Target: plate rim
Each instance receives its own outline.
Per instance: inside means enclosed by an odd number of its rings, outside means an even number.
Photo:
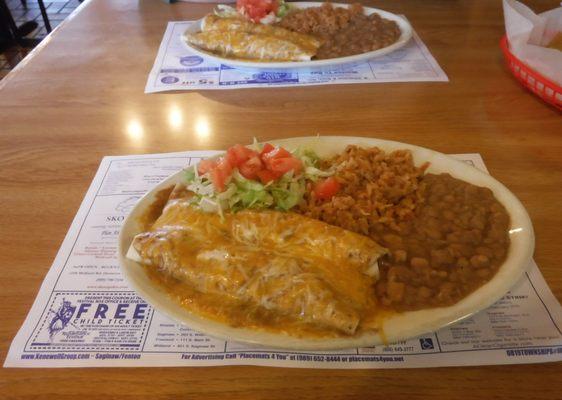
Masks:
[[[510,234],[511,243],[507,259],[492,279],[453,306],[419,310],[395,314],[385,320],[381,333],[368,334],[350,338],[324,338],[320,339],[298,338],[275,333],[257,331],[245,328],[234,328],[227,325],[203,318],[183,308],[161,289],[155,285],[143,285],[142,276],[147,279],[140,265],[125,257],[134,234],[130,230],[138,225],[135,220],[157,191],[169,186],[179,180],[183,170],[173,174],[145,194],[138,202],[124,221],[118,240],[119,263],[124,277],[133,289],[148,303],[171,319],[216,338],[276,348],[298,350],[332,350],[370,346],[403,340],[438,330],[467,318],[492,305],[507,293],[520,279],[530,264],[535,244],[533,227],[529,215],[517,197],[506,187],[490,175],[445,154],[423,147],[400,142],[374,138],[346,136],[307,136],[267,141],[293,148],[299,145],[323,146],[344,148],[348,144],[380,147],[384,150],[407,149],[411,150],[417,165],[422,161],[443,163],[453,166],[449,172],[458,177],[466,181],[488,187],[510,213],[511,227],[515,232]]]
[[[351,64],[386,55],[405,46],[409,42],[413,35],[413,29],[410,23],[405,17],[380,9],[371,7],[363,6],[368,13],[378,13],[383,17],[397,22],[401,31],[401,35],[398,41],[386,47],[380,49],[365,53],[343,57],[321,60],[299,61],[269,62],[261,62],[249,61],[225,58],[191,45],[185,38],[185,34],[192,29],[196,31],[193,26],[200,31],[201,23],[204,17],[194,22],[181,36],[181,42],[187,49],[197,55],[228,66],[263,69],[291,69],[333,66],[343,64]],[[303,9],[322,6],[325,2],[292,2],[288,5]],[[340,7],[349,8],[352,4],[342,3],[331,3],[335,7]]]

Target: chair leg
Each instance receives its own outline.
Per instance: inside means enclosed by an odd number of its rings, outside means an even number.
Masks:
[[[50,33],[52,30],[48,16],[46,10],[43,0],[38,0],[38,2],[39,6],[45,26],[45,27],[48,33]]]
[[[18,33],[18,29],[9,9],[6,4],[4,0],[0,0],[0,21],[2,25],[3,30],[7,29],[10,31],[13,38],[19,41],[21,38]]]
[[[40,41],[36,39],[30,39],[23,37],[37,27],[37,23],[34,21],[29,21],[23,24],[18,27],[15,22],[4,0],[0,0],[0,25],[3,36],[9,36],[0,43],[0,49],[3,50],[7,47],[15,45],[18,45],[25,48],[32,48],[37,45]]]

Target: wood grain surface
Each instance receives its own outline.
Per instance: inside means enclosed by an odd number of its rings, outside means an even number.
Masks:
[[[500,0],[399,0],[364,1],[368,5],[406,15],[448,76],[450,83],[399,83],[173,93],[145,95],[143,90],[168,20],[198,19],[211,9],[210,5],[179,3],[169,5],[157,0],[88,0],[0,84],[0,360],[4,360],[11,341],[24,320],[96,170],[102,156],[204,149],[221,149],[238,142],[315,134],[366,136],[409,142],[447,153],[480,152],[493,175],[511,189],[528,209],[535,227],[537,242],[535,259],[558,300],[562,300],[561,237],[562,215],[562,115],[524,90],[506,71],[498,44],[504,29]],[[230,398],[291,399],[389,398],[394,399],[452,398],[473,399],[562,399],[562,363],[532,365],[404,370],[328,370],[239,367],[196,368],[10,369],[0,369],[0,399],[221,399]],[[527,2],[538,12],[557,7],[558,1],[535,0]]]

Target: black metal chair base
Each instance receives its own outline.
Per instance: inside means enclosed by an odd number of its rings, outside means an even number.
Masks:
[[[47,32],[50,33],[52,30],[48,16],[46,10],[43,0],[38,0],[39,7],[41,12],[42,18],[44,22],[45,26]]]

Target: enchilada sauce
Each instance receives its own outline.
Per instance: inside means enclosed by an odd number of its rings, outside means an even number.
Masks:
[[[150,204],[146,211],[140,217],[138,221],[143,231],[150,229],[150,228],[162,213],[163,210],[171,195],[174,190],[174,186],[170,186],[157,192],[155,196],[155,200]]]
[[[227,213],[222,218],[217,214],[201,212],[182,199],[175,199],[168,202],[162,214],[148,231],[135,238],[135,247],[147,263],[145,267],[148,275],[170,295],[192,313],[232,326],[273,331],[287,331],[293,336],[338,337],[357,333],[358,323],[376,309],[376,300],[372,295],[375,281],[371,266],[383,249],[367,237],[295,214],[270,211]],[[376,320],[360,329],[376,330]]]
[[[203,293],[197,290],[181,281],[160,272],[155,268],[144,265],[147,274],[157,285],[165,289],[168,295],[190,312],[203,318],[213,320],[237,328],[243,328],[274,333],[285,333],[295,337],[304,337],[333,338],[347,336],[339,331],[326,327],[304,323],[293,317],[260,307],[253,303],[238,301],[210,293]],[[362,333],[366,331],[378,331],[381,324],[379,319],[373,319],[368,327],[364,326],[359,327],[355,334]],[[374,315],[375,306],[369,314]]]

